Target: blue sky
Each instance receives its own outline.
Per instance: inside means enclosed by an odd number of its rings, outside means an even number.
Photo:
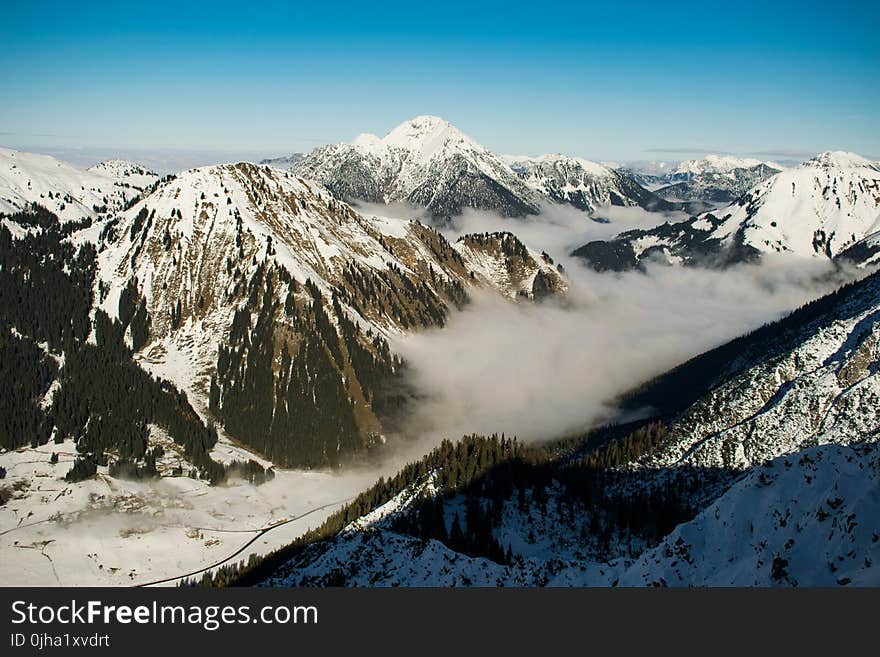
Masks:
[[[801,155],[827,149],[845,149],[880,158],[880,38],[880,2],[772,2],[705,2],[649,3],[485,2],[391,3],[223,1],[167,3],[160,0],[147,3],[5,3],[0,54],[0,144],[16,147],[225,151],[277,155],[354,137],[359,132],[385,133],[401,121],[417,114],[440,114],[493,150],[516,153],[564,152],[603,160],[676,159],[704,151]]]

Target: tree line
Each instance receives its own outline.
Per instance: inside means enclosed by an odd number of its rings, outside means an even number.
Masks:
[[[132,350],[125,338],[127,329],[135,346],[148,341],[150,320],[144,299],[139,295],[136,281],[130,281],[119,298],[119,321],[98,308],[92,311],[97,252],[89,241],[77,247],[65,240],[68,226],[42,207],[32,207],[10,217],[12,221],[35,229],[15,239],[6,226],[0,226],[0,373],[5,391],[0,396],[0,446],[9,449],[73,439],[80,455],[66,478],[72,482],[94,475],[98,466],[113,465],[113,473],[140,477],[157,475],[156,462],[162,451],[149,447],[149,428],[152,424],[164,429],[181,448],[195,475],[217,483],[230,475],[230,469],[212,459],[209,453],[218,440],[216,429],[204,423],[188,401],[186,395],[169,382],[154,377],[132,359]],[[247,465],[248,477],[260,479],[253,466]],[[54,383],[54,394],[48,394]]]
[[[546,515],[549,491],[554,490],[558,523],[576,526],[575,518],[590,517],[581,540],[600,558],[634,542],[656,543],[677,525],[693,518],[700,508],[698,489],[713,478],[727,476],[724,471],[681,469],[672,474],[621,467],[661,445],[667,435],[664,423],[646,420],[624,429],[613,426],[600,428],[578,437],[542,444],[528,444],[503,436],[466,436],[456,443],[446,440],[422,459],[404,466],[393,478],[382,478],[317,527],[275,553],[230,565],[183,585],[252,585],[311,561],[330,547],[348,525],[406,490],[415,490],[429,483],[440,493],[425,494],[391,519],[390,530],[424,540],[436,540],[461,553],[511,565],[519,557],[509,544],[502,544],[498,533],[506,509],[518,508],[521,514],[530,515],[530,508]]]

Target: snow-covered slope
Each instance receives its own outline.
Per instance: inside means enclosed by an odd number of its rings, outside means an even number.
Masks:
[[[880,358],[880,276],[875,274],[807,307],[819,310],[803,323],[796,321],[797,315],[756,333],[751,343],[748,338],[695,359],[679,368],[681,380],[696,381],[701,372],[711,372],[714,379],[713,388],[670,424],[669,435],[662,446],[639,462],[646,467],[688,466],[742,469],[807,447],[835,442],[847,443],[876,439],[880,425],[880,372],[876,366]],[[654,388],[675,384],[661,378]]]
[[[516,285],[490,275],[492,269],[506,269],[506,254],[473,247],[473,239],[467,238],[452,246],[432,230],[418,223],[384,217],[362,216],[318,186],[312,185],[290,172],[244,163],[193,169],[178,176],[123,214],[100,258],[102,279],[108,284],[104,304],[111,313],[120,288],[134,275],[145,290],[157,333],[162,333],[163,309],[180,300],[186,315],[205,316],[228,305],[222,294],[235,276],[227,270],[229,265],[247,270],[256,261],[270,260],[285,268],[299,281],[312,280],[328,294],[343,281],[347,264],[379,272],[395,267],[418,280],[429,275],[429,264],[444,281],[486,285],[509,297],[531,296],[531,286],[539,271],[561,282],[552,264],[511,237],[525,257],[525,272]],[[401,328],[397,318],[386,314],[360,318],[384,333]],[[195,311],[200,296],[204,297],[201,311]]]
[[[108,176],[121,185],[130,187],[141,192],[154,183],[160,178],[158,174],[134,162],[124,160],[115,159],[103,161],[89,168],[88,171]]]
[[[133,586],[168,577],[172,587],[174,578],[230,557],[264,528],[273,526],[249,548],[263,553],[284,545],[337,508],[340,501],[354,494],[367,483],[362,474],[343,477],[328,473],[279,470],[273,480],[258,487],[240,478],[219,486],[185,476],[148,480],[129,480],[109,476],[107,467],[101,466],[97,477],[74,483],[64,479],[78,455],[73,441],[0,452],[0,466],[8,471],[2,487],[6,502],[0,506],[0,582],[7,586]],[[254,455],[238,447],[223,445],[233,458],[246,460]],[[53,452],[58,455],[57,462],[51,462]]]
[[[795,168],[785,170],[757,185],[726,208],[701,215],[677,224],[665,224],[654,229],[629,231],[608,242],[593,242],[575,251],[598,268],[624,269],[636,266],[647,257],[687,264],[728,264],[756,258],[765,253],[776,253],[806,258],[835,258],[853,245],[880,228],[880,165],[852,153],[825,152]]]
[[[0,214],[11,214],[32,203],[38,203],[56,214],[63,221],[101,218],[122,208],[140,193],[143,185],[153,181],[154,176],[137,165],[126,163],[109,163],[105,166],[99,165],[86,171],[74,167],[49,156],[22,152],[0,147]]]
[[[618,547],[625,555],[602,562],[589,553],[589,516],[559,521],[568,514],[558,486],[547,491],[545,502],[523,514],[509,503],[495,534],[517,547],[510,564],[458,552],[436,539],[425,540],[394,531],[389,520],[406,511],[413,498],[412,492],[395,498],[367,518],[359,519],[334,539],[297,561],[290,561],[261,583],[268,586],[328,585],[375,586],[877,586],[880,581],[880,528],[875,521],[880,513],[880,446],[876,443],[847,446],[831,445],[813,448],[773,460],[742,477],[694,519],[678,526],[655,547],[647,549],[626,542]],[[634,548],[643,552],[634,558],[625,553]]]
[[[573,449],[585,455],[583,475],[576,475],[577,462],[569,455],[510,479],[514,486],[493,483],[492,473],[506,468],[492,467],[474,482],[452,491],[438,489],[431,478],[423,479],[324,540],[311,545],[263,577],[263,584],[440,585],[871,585],[880,584],[880,494],[877,483],[880,476],[880,371],[880,275],[875,274],[809,305],[785,319],[699,357],[641,389],[631,401],[637,405],[653,402],[666,414],[673,408],[661,400],[695,398],[652,434],[634,432]],[[483,509],[491,519],[491,537],[507,550],[507,556],[454,548],[462,530],[450,528],[467,516],[466,533],[485,522],[474,509]],[[431,508],[445,519],[447,530],[411,531]],[[614,476],[591,490],[592,469],[605,462],[617,464]],[[677,515],[684,518],[657,540],[643,530]],[[443,495],[443,506],[423,502]],[[441,463],[432,476],[447,468]]]
[[[614,166],[608,165],[633,179],[647,189],[653,191],[668,184],[671,172],[675,170],[679,163],[675,161],[629,161],[631,162],[618,163]]]
[[[468,208],[493,211],[506,216],[518,216],[540,213],[542,202],[570,204],[585,211],[594,212],[608,205],[638,206],[651,210],[671,210],[677,206],[649,192],[628,176],[603,165],[579,158],[560,155],[545,155],[540,157],[496,155],[441,118],[422,115],[401,124],[383,138],[364,133],[351,142],[322,147],[291,163],[282,160],[280,164],[324,185],[340,198],[380,203],[404,202],[427,209],[435,218],[448,219]]]
[[[494,210],[506,215],[519,216],[538,212],[538,198],[500,158],[439,117],[419,116],[399,125],[383,138],[363,133],[351,142],[318,148],[293,165],[293,170],[303,177],[320,182],[341,199],[385,203],[400,201],[426,208],[435,217],[447,218],[460,213],[463,208]]]
[[[648,551],[622,572],[617,583],[623,586],[667,585],[672,586],[878,586],[880,577],[880,444],[851,445],[825,445],[782,457],[752,471],[694,519],[676,528],[661,544]]]
[[[772,162],[766,162],[756,159],[717,155],[707,155],[704,159],[683,161],[674,171],[664,177],[666,185],[655,190],[656,195],[671,201],[701,201],[716,207],[720,204],[730,203],[753,187],[783,170],[782,166]]]
[[[123,321],[124,337],[142,366],[160,378],[159,386],[177,383],[188,418],[194,409],[203,422],[216,423],[220,439],[207,456],[215,463],[248,462],[271,465],[253,449],[284,465],[325,468],[382,442],[378,389],[392,378],[399,363],[388,351],[387,336],[443,323],[451,306],[466,303],[469,290],[482,287],[515,301],[563,291],[566,285],[548,257],[531,251],[510,233],[468,235],[455,244],[422,223],[359,214],[324,189],[277,168],[240,163],[191,170],[162,180],[140,201],[86,231],[99,247],[95,300],[110,315]],[[157,463],[158,479],[132,481],[114,473],[116,442],[129,439],[125,431],[114,431],[96,475],[74,483],[63,478],[86,453],[77,439],[1,450],[0,510],[2,581],[21,584],[131,584],[188,572],[234,554],[244,543],[261,534],[253,549],[268,550],[290,541],[368,482],[362,471],[335,475],[286,470],[258,489],[232,466],[225,486],[211,487],[191,454],[169,437],[171,431],[152,423],[143,428],[147,447],[163,449]],[[46,355],[61,369],[59,377],[41,384],[40,408],[49,408],[68,378],[65,363],[82,362],[61,352]],[[121,406],[150,407],[132,398],[127,388],[111,385],[103,394]],[[83,339],[97,352],[106,343],[97,329],[89,336],[89,301],[83,303]],[[110,163],[99,168],[126,179],[135,169],[126,163]],[[16,289],[4,287],[13,302]]]
[[[836,258],[843,262],[849,262],[861,267],[868,267],[876,265],[880,262],[880,231],[872,233],[843,250]]]
[[[471,236],[451,245],[436,231],[417,222],[361,215],[321,187],[297,177],[293,172],[242,162],[190,170],[166,182],[107,226],[99,259],[98,300],[110,317],[120,315],[124,289],[134,288],[149,317],[149,332],[135,348],[145,367],[188,392],[198,408],[207,408],[212,389],[220,385],[215,402],[221,409],[226,396],[222,377],[231,390],[249,378],[245,371],[225,370],[225,350],[252,352],[259,334],[278,359],[286,349],[298,367],[301,349],[318,340],[334,355],[320,363],[345,387],[353,418],[365,441],[376,439],[381,431],[373,406],[372,387],[396,369],[384,338],[428,326],[442,325],[450,306],[466,303],[469,287],[485,287],[512,299],[537,298],[566,289],[550,258],[530,251],[511,234]],[[311,358],[323,359],[321,351],[310,351]],[[309,385],[319,383],[312,372]],[[241,343],[242,333],[253,332]],[[274,369],[262,375],[276,376]]]
[[[513,170],[519,174],[527,185],[541,195],[555,202],[568,204],[591,213],[609,205],[634,207],[638,206],[650,210],[673,210],[674,205],[644,189],[630,177],[603,165],[580,158],[554,154],[532,158],[506,155],[506,160]]]
[[[848,246],[880,228],[880,165],[852,153],[825,152],[806,162],[796,169],[786,170],[754,188],[736,203],[717,213],[723,222],[712,234],[726,240],[741,230],[744,243],[761,252],[783,252],[805,257],[834,257]]]

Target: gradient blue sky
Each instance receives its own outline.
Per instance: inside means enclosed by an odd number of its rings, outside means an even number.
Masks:
[[[440,114],[493,150],[512,153],[564,152],[603,160],[681,159],[692,152],[770,153],[778,158],[840,148],[880,158],[880,2],[773,2],[555,2],[317,3],[240,1],[179,2],[4,3],[0,63],[0,145],[36,148],[223,150],[274,155],[313,148],[320,143],[352,139],[359,131],[381,134],[416,114]]]

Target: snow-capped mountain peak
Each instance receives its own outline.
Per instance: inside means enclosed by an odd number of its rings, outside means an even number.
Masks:
[[[480,166],[479,157],[492,156],[487,149],[466,135],[446,120],[439,117],[426,115],[416,117],[402,123],[381,138],[369,133],[362,133],[350,142],[350,146],[362,153],[378,157],[383,160],[398,159],[402,161],[404,167],[427,166],[434,160],[451,158],[456,155],[463,155]],[[492,167],[480,167],[490,172]]]
[[[94,164],[87,169],[90,171],[97,171],[112,172],[123,171],[148,171],[148,169],[135,162],[128,160],[124,160],[116,158],[112,158]]]
[[[647,231],[637,230],[622,234],[612,242],[592,242],[575,251],[599,268],[623,269],[636,266],[648,257],[686,264],[729,264],[774,253],[809,258],[836,258],[843,255],[859,264],[873,262],[877,253],[876,241],[869,237],[880,228],[880,167],[868,159],[852,153],[828,152],[817,156],[797,167],[779,172],[754,186],[727,206],[674,225],[663,225]]]
[[[362,133],[351,141],[317,149],[291,167],[297,174],[323,184],[340,199],[381,203],[402,202],[424,208],[437,219],[449,219],[467,208],[492,211],[505,216],[521,216],[540,213],[542,201],[570,204],[591,213],[607,205],[639,206],[651,210],[671,210],[677,207],[647,191],[631,178],[608,167],[582,158],[558,154],[531,156],[503,156],[494,153],[441,117],[425,115],[406,120],[383,137]]]
[[[373,151],[378,153],[384,149],[386,145],[382,138],[370,133],[361,133],[354,139],[350,143],[351,146],[360,151]]]
[[[670,210],[673,206],[643,188],[631,178],[606,166],[583,158],[559,154],[545,154],[537,157],[521,156],[505,156],[506,163],[524,180],[525,184],[539,194],[555,202],[569,204],[586,211],[593,212],[610,205],[625,206],[638,206],[652,210]]]
[[[760,252],[786,252],[808,257],[833,257],[869,234],[880,213],[880,169],[873,162],[853,153],[825,151],[794,169],[786,170],[755,187],[730,207],[715,213],[725,220],[716,235],[721,238],[741,231],[745,243]]]
[[[107,161],[85,171],[47,155],[24,152],[0,147],[0,214],[11,214],[32,203],[37,203],[57,214],[62,221],[100,218],[124,207],[149,184],[156,180],[157,175],[136,164],[119,161]]]
[[[109,175],[118,174],[124,175],[133,172],[141,173],[148,172],[155,176],[159,175],[136,162],[120,159],[109,159],[100,162],[88,168],[89,171],[93,171],[102,172]]]
[[[729,155],[709,154],[703,158],[688,160],[680,163],[672,175],[696,175],[709,172],[731,172],[737,169],[748,169],[762,165],[781,171],[783,167],[777,164],[752,158],[746,158]]]
[[[159,178],[159,174],[135,162],[119,159],[108,159],[88,168],[88,171],[108,176],[121,185],[127,185],[138,190],[142,190],[154,182]]]
[[[609,177],[613,175],[613,170],[605,165],[579,157],[566,155],[559,153],[548,153],[536,157],[522,156],[505,156],[505,159],[515,170],[532,166],[549,166],[559,168],[578,169],[590,175],[601,177]]]
[[[472,150],[484,153],[488,152],[485,148],[467,136],[447,121],[439,117],[433,116],[418,116],[399,125],[386,135],[382,141],[390,147],[403,149],[410,152],[421,161],[427,161],[446,150],[452,149],[461,150]]]
[[[656,177],[656,193],[668,201],[687,201],[704,203],[706,209],[723,206],[733,201],[754,186],[782,171],[784,167],[774,162],[728,155],[709,154],[702,158],[684,161],[669,172]]]
[[[378,430],[370,399],[358,386],[377,376],[371,367],[393,367],[390,354],[374,340],[423,327],[442,325],[450,307],[464,302],[469,288],[482,287],[511,299],[540,299],[566,288],[550,257],[531,251],[510,234],[472,235],[452,245],[437,232],[417,222],[362,215],[324,189],[284,170],[244,162],[191,169],[165,182],[107,226],[99,259],[100,305],[110,316],[117,316],[125,290],[136,288],[150,319],[149,335],[135,348],[154,373],[172,381],[203,406],[219,367],[231,387],[238,371],[222,368],[222,345],[229,344],[231,327],[246,316],[265,314],[263,323],[279,341],[289,340],[291,333],[336,344],[339,338],[348,339],[348,349],[335,351],[334,365],[328,373],[346,387],[342,404],[357,409],[356,433],[367,445]],[[276,444],[262,444],[252,436],[251,444],[273,459],[281,458]],[[360,372],[349,374],[349,355],[363,356]],[[249,429],[226,429],[241,438]],[[293,353],[304,343],[297,341],[288,345]],[[316,312],[323,305],[327,319]]]
[[[492,210],[508,216],[538,213],[538,197],[518,177],[502,159],[441,118],[433,116],[419,116],[400,124],[383,137],[370,134],[360,134],[353,141],[318,148],[293,166],[294,171],[325,186],[342,199],[385,203],[403,202],[426,208],[433,216],[446,218],[456,215],[464,208]]]
[[[826,169],[835,168],[861,168],[863,167],[875,170],[880,170],[880,166],[875,162],[855,153],[843,151],[827,151],[817,155],[803,163],[801,167],[822,168]]]

